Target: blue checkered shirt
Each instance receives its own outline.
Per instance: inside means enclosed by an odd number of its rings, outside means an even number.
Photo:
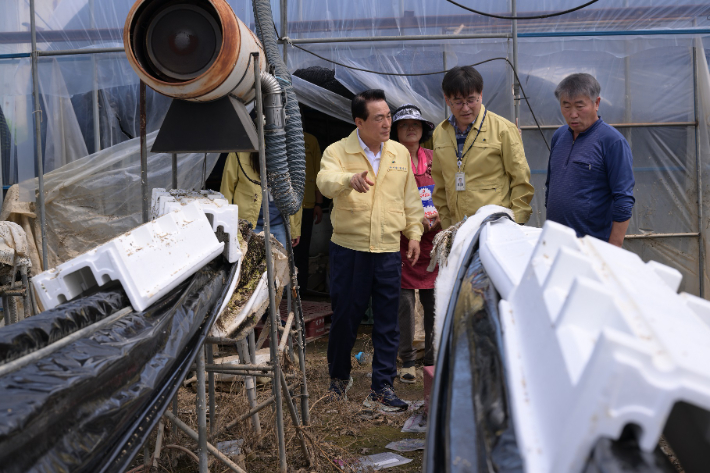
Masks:
[[[448,118],[449,123],[454,127],[458,150],[458,156],[462,156],[463,152],[464,145],[467,137],[472,127],[473,123],[469,124],[469,125],[464,132],[461,132],[457,125],[456,120],[453,114]]]

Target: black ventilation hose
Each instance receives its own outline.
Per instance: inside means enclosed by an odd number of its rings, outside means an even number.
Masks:
[[[267,139],[266,156],[267,178],[274,200],[282,215],[286,216],[296,214],[301,207],[305,186],[305,147],[299,107],[292,84],[292,79],[278,49],[277,37],[271,27],[273,16],[269,0],[253,0],[253,5],[257,34],[264,47],[268,63],[274,67],[276,79],[286,95],[285,116],[285,147],[281,146],[281,139],[278,127],[267,123],[265,130],[265,135],[274,135],[273,145],[270,147]]]

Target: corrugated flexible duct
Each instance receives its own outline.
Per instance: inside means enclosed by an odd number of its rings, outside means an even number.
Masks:
[[[265,130],[267,178],[276,205],[284,216],[296,214],[300,208],[303,198],[305,183],[305,147],[299,107],[292,84],[291,76],[278,50],[277,38],[273,26],[272,12],[269,0],[254,0],[253,4],[257,34],[263,44],[269,64],[274,66],[276,79],[286,94],[285,146],[281,145],[280,131],[277,125],[267,122]]]

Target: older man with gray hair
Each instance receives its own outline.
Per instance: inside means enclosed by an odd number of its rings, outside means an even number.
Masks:
[[[548,219],[573,228],[579,237],[590,235],[620,247],[626,233],[634,204],[633,189],[635,183],[633,174],[631,150],[625,138],[614,128],[604,122],[598,115],[601,88],[595,77],[585,73],[575,73],[564,78],[556,88],[555,95],[559,101],[567,126],[562,126],[553,135],[546,183],[545,202]]]

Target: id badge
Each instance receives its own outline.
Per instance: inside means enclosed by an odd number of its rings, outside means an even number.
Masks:
[[[455,175],[455,187],[456,191],[465,191],[465,173],[463,172],[457,172]]]

